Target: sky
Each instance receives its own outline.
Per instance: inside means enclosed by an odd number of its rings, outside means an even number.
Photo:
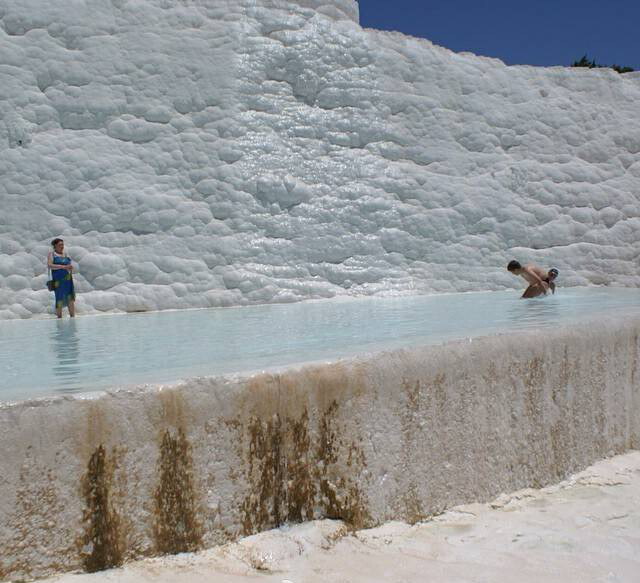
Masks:
[[[510,0],[360,0],[360,22],[363,27],[398,31],[413,36],[426,38],[435,43],[457,52],[468,51],[484,56],[496,57],[508,64],[525,64],[541,66],[568,65],[586,54],[599,64],[628,66],[640,71],[640,0],[611,0],[607,2],[588,0]]]

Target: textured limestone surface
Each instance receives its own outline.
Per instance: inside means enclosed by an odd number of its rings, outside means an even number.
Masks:
[[[463,503],[488,501],[501,493],[553,483],[603,457],[640,447],[640,320],[601,321],[560,330],[518,333],[387,353],[259,375],[193,379],[174,386],[147,387],[86,396],[36,400],[0,406],[0,579],[42,576],[76,569],[96,572],[136,558],[192,551],[217,545],[286,524],[325,518],[341,520],[353,530],[400,519],[411,524]]]
[[[503,268],[511,257],[559,267],[565,285],[640,283],[640,74],[565,68],[508,67],[498,60],[454,53],[422,39],[360,28],[355,0],[68,0],[3,0],[0,11],[0,318],[30,317],[50,311],[51,295],[45,290],[45,257],[52,237],[63,236],[78,270],[75,277],[80,311],[129,311],[287,301],[350,294],[433,292],[510,288],[518,284]]]
[[[138,561],[120,569],[85,575],[74,574],[47,579],[45,583],[252,583],[258,580],[268,583],[324,583],[328,581],[355,583],[424,583],[468,583],[472,581],[516,581],[520,583],[563,583],[577,581],[584,583],[637,583],[640,561],[637,551],[640,543],[640,453],[636,451],[602,461],[556,485],[539,489],[527,489],[503,495],[488,504],[469,504],[456,507],[432,519],[412,525],[393,521],[373,529],[352,531],[343,522],[325,520],[268,531],[200,553]]]

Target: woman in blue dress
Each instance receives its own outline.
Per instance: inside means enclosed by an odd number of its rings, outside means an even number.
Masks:
[[[62,310],[64,306],[68,307],[70,317],[75,317],[75,297],[74,286],[72,277],[73,267],[71,264],[71,260],[66,254],[64,250],[64,243],[62,239],[56,238],[51,243],[53,250],[48,256],[48,266],[51,271],[51,278],[54,282],[55,304],[55,310],[58,318],[62,318]]]

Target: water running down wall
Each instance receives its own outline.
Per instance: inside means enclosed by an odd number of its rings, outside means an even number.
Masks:
[[[273,374],[196,379],[173,387],[150,387],[85,398],[61,398],[0,406],[0,575],[4,580],[76,569],[99,570],[132,558],[204,548],[282,524],[322,517],[340,518],[356,528],[395,519],[415,522],[458,503],[489,500],[497,494],[552,483],[602,457],[640,447],[640,319],[601,321],[559,330],[519,333],[423,348],[396,351]]]
[[[0,8],[0,209],[0,319],[46,314],[52,298],[45,288],[45,259],[50,239],[62,235],[76,264],[80,311],[127,311],[220,306],[395,292],[443,292],[513,288],[519,283],[503,269],[511,257],[560,268],[564,285],[610,284],[637,286],[640,282],[640,114],[640,74],[566,68],[507,67],[499,60],[454,53],[423,40],[359,27],[357,5],[353,0],[202,0],[183,2],[160,0],[88,0],[72,4],[44,0],[5,0]]]

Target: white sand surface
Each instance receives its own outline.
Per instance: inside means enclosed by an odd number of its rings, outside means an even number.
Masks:
[[[246,538],[238,542],[199,553],[139,561],[114,570],[93,574],[70,574],[46,579],[51,583],[147,583],[246,583],[254,581],[273,583],[359,583],[380,581],[398,583],[467,583],[496,582],[539,583],[561,582],[636,583],[640,581],[640,452],[636,451],[600,462],[559,484],[539,490],[528,489],[502,496],[488,504],[470,504],[457,507],[431,520],[413,525],[393,521],[375,529],[351,532],[340,522],[325,520],[282,528]]]

